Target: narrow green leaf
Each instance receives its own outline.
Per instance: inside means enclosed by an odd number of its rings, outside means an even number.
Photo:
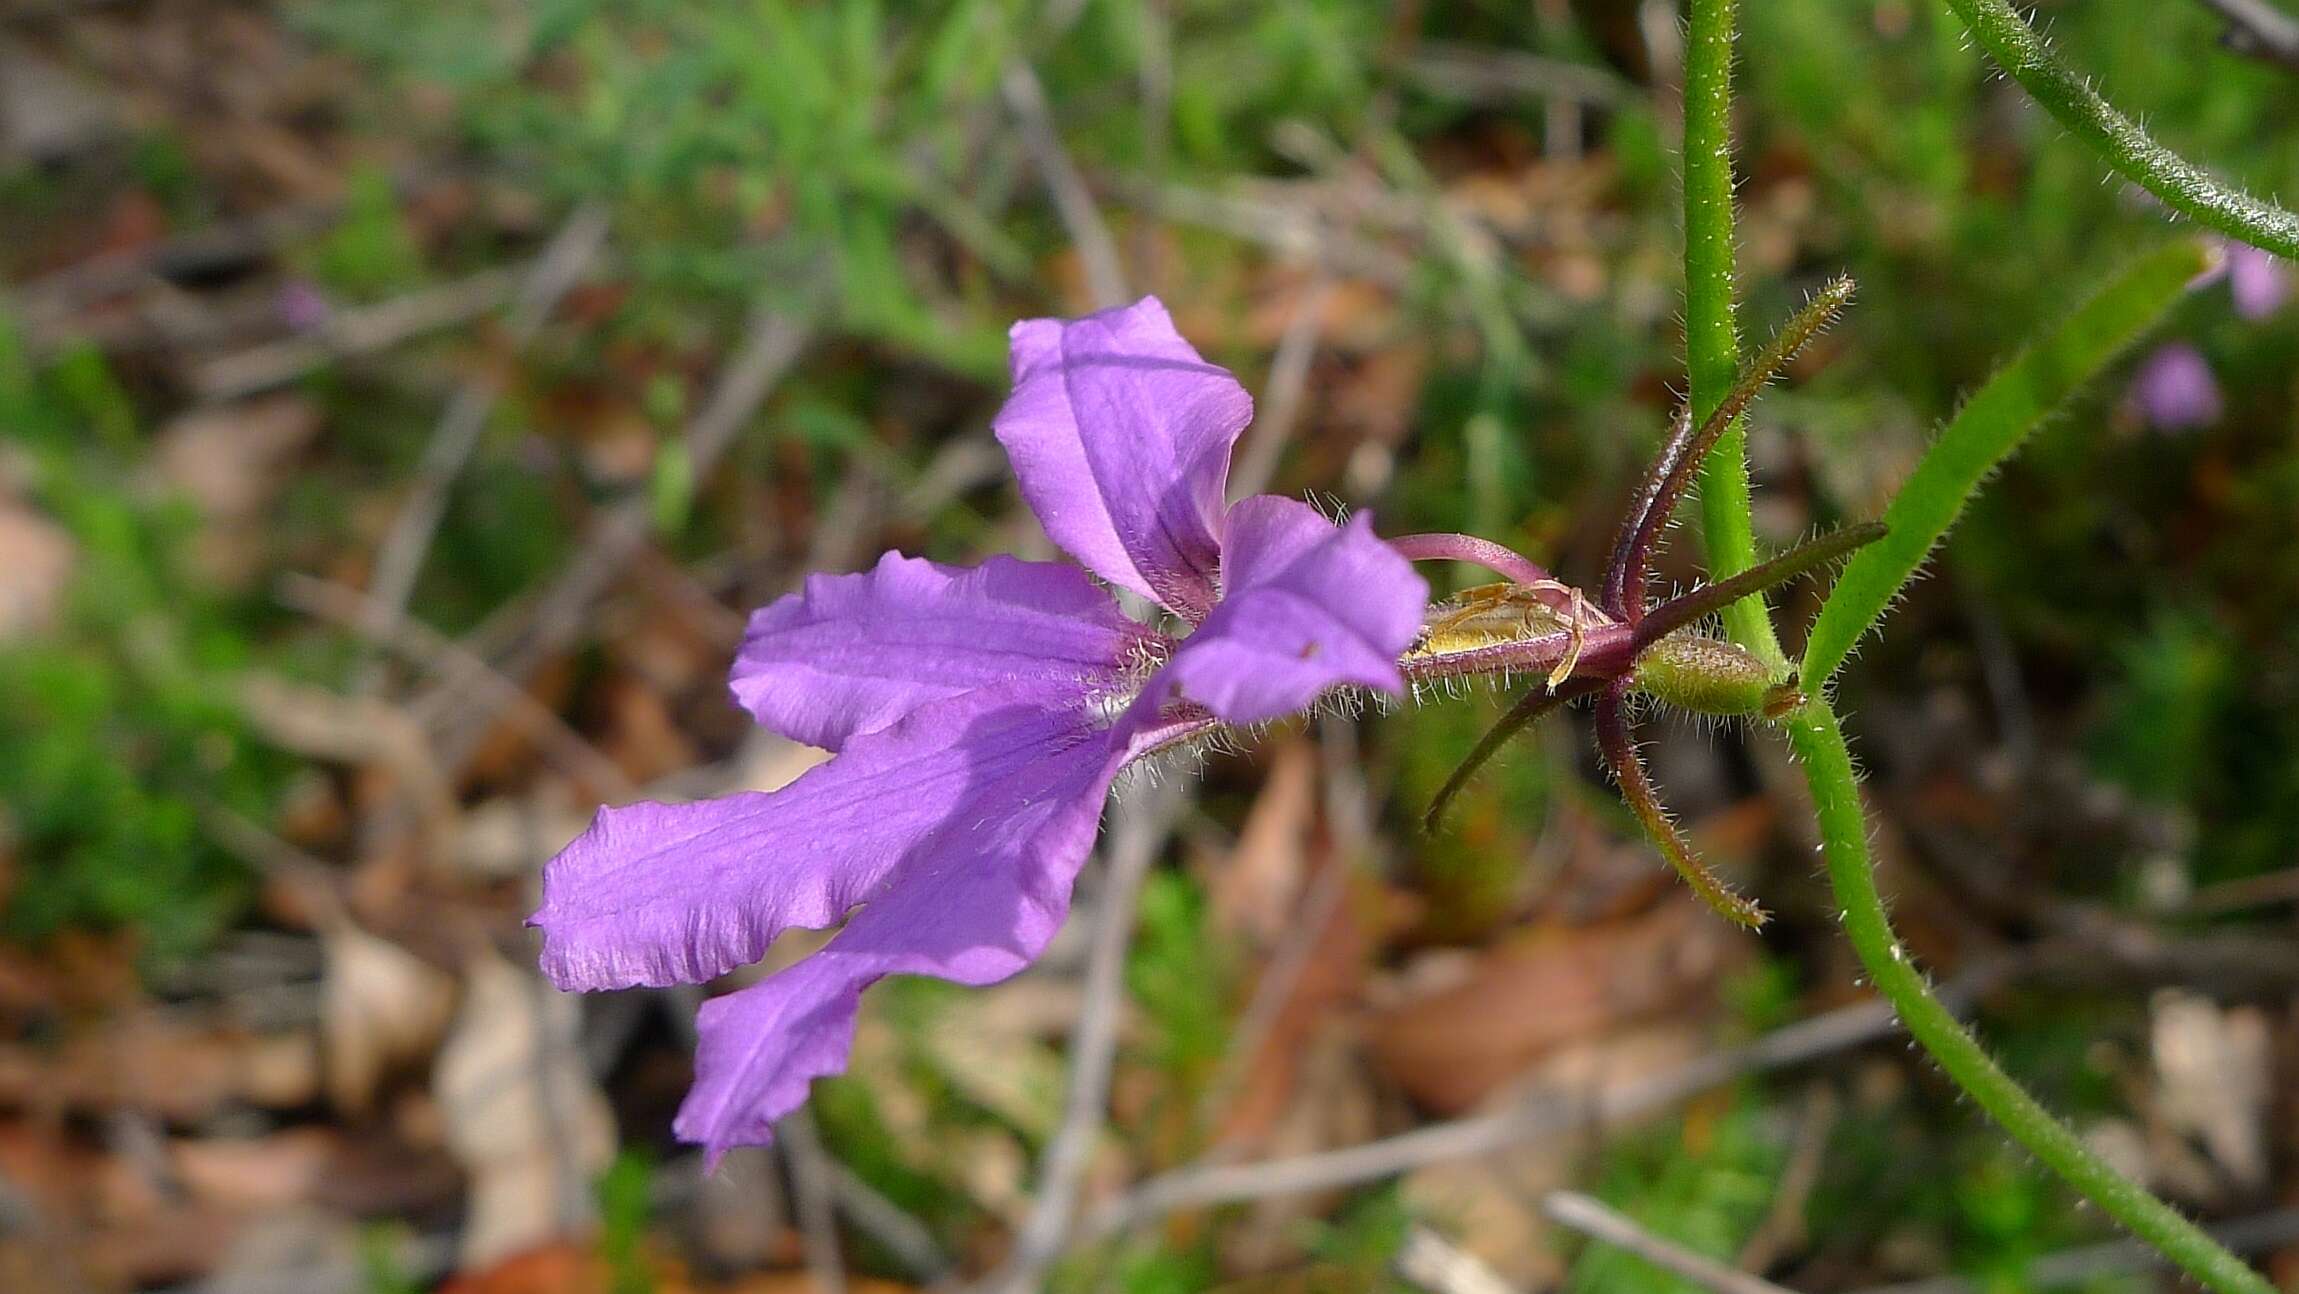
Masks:
[[[2149,253],[2119,273],[2104,288],[1987,382],[1947,425],[1902,486],[1883,517],[1889,533],[1851,558],[1811,628],[1801,672],[1807,686],[1818,687],[1838,668],[1857,640],[1873,626],[1954,522],[1985,479],[2047,415],[2146,330],[2211,262],[2213,253],[2201,239],[2185,239]]]

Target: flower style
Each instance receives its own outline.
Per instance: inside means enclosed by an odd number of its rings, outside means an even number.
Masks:
[[[1247,391],[1178,336],[1164,307],[1154,298],[1077,321],[1029,320],[1012,329],[1013,393],[993,423],[1029,505],[1077,566],[999,558],[964,569],[888,552],[868,573],[821,576],[754,614],[731,675],[734,697],[766,727],[834,755],[783,789],[679,805],[644,803],[606,810],[545,868],[540,910],[543,970],[566,991],[698,983],[758,960],[785,929],[845,925],[824,947],[788,968],[701,1007],[695,1085],[677,1116],[676,1133],[712,1152],[769,1141],[773,1122],[802,1103],[812,1080],[845,1068],[863,989],[889,974],[925,974],[976,986],[1008,978],[1038,957],[1061,923],[1112,781],[1128,763],[1225,725],[1255,725],[1300,710],[1338,686],[1402,692],[1400,661],[1421,631],[1428,587],[1360,514],[1339,525],[1298,501],[1267,495],[1224,503],[1230,450],[1252,415]],[[1152,600],[1180,622],[1177,635],[1128,617],[1088,573]]]

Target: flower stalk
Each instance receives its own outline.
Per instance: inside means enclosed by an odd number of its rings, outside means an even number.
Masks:
[[[1880,995],[1890,1002],[1905,1027],[1957,1086],[2030,1152],[2100,1208],[2195,1279],[2216,1290],[2249,1294],[2270,1294],[2271,1284],[2185,1217],[2095,1155],[2078,1136],[2003,1071],[1937,996],[1907,955],[1891,925],[1875,881],[1856,775],[1837,717],[1823,701],[1809,700],[1785,724],[1813,797],[1822,839],[1821,852],[1847,937]]]
[[[1414,560],[1467,560],[1513,576],[1510,583],[1473,588],[1431,607],[1422,631],[1399,662],[1399,672],[1412,684],[1476,675],[1543,674],[1543,682],[1512,706],[1447,778],[1423,817],[1430,831],[1470,777],[1518,733],[1569,700],[1595,695],[1600,750],[1632,812],[1668,862],[1715,912],[1749,928],[1765,921],[1763,909],[1731,890],[1705,866],[1674,825],[1638,755],[1626,705],[1633,692],[1700,714],[1773,718],[1801,702],[1792,673],[1733,641],[1700,635],[1694,623],[1735,604],[1764,607],[1754,596],[1883,538],[1886,527],[1872,523],[1837,532],[1653,606],[1652,553],[1693,478],[1721,441],[1728,425],[1810,337],[1835,318],[1852,293],[1850,279],[1836,279],[1815,296],[1733,380],[1721,402],[1697,423],[1685,408],[1646,473],[1620,526],[1599,593],[1593,601],[1510,550],[1461,535],[1416,535],[1390,541],[1393,549]]]
[[[1855,769],[1836,716],[1823,696],[1814,695],[1786,712],[1785,727],[1814,798],[1823,858],[1848,940],[1872,981],[1917,1042],[1986,1113],[2069,1184],[2199,1282],[2219,1291],[2262,1294],[2272,1288],[2259,1274],[2146,1189],[2120,1175],[2001,1069],[1933,992],[1898,940],[1876,887]],[[1685,192],[1688,357],[1695,415],[1721,398],[1733,334],[1732,198],[1728,141],[1733,0],[1691,0],[1686,73]],[[2073,131],[2095,145],[2115,166],[2190,216],[2289,254],[2299,254],[2299,219],[2222,188],[2194,167],[2161,149],[2052,58],[2039,37],[2002,0],[1947,0],[1994,57]],[[1752,517],[1738,438],[1730,435],[1711,460],[1703,491],[1703,526],[1712,569],[1728,578],[1752,563]],[[1767,621],[1727,610],[1735,638],[1771,660],[1780,658]],[[1616,719],[1599,732],[1609,754],[1624,743]],[[1902,537],[1922,551],[1938,538],[1934,530]],[[1834,646],[1817,672],[1823,680],[1842,655]],[[1601,719],[1618,716],[1616,697],[1608,692]]]
[[[1683,173],[1685,189],[1686,348],[1690,414],[1697,424],[1722,406],[1740,368],[1735,310],[1736,270],[1731,133],[1732,75],[1737,0],[1689,0],[1685,50]],[[1722,432],[1703,472],[1700,508],[1709,570],[1716,579],[1734,575],[1756,563],[1744,430],[1736,420]],[[1724,622],[1729,637],[1756,654],[1776,675],[1785,673],[1787,663],[1762,604],[1743,600],[1725,609]]]

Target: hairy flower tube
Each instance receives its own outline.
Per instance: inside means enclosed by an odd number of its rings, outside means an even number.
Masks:
[[[1601,733],[1621,731],[1617,707],[1630,688],[1720,714],[1758,711],[1779,689],[1744,652],[1688,628],[1726,602],[1789,577],[1851,546],[1826,540],[1736,578],[1645,610],[1646,559],[1721,421],[1679,426],[1624,532],[1619,584],[1592,601],[1504,548],[1462,535],[1377,539],[1365,513],[1338,524],[1302,502],[1266,495],[1224,503],[1230,450],[1252,415],[1248,393],[1177,334],[1164,307],[1152,298],[1080,320],[1029,320],[1012,329],[1013,392],[993,422],[1028,505],[1077,566],[999,558],[966,569],[888,553],[867,573],[820,576],[754,614],[731,673],[734,698],[765,727],[834,755],[779,791],[607,809],[544,869],[540,927],[544,972],[565,991],[699,983],[760,959],[784,930],[844,925],[818,952],[701,1008],[695,1082],[674,1123],[677,1135],[712,1152],[769,1141],[774,1122],[803,1103],[813,1079],[845,1068],[863,990],[888,974],[920,974],[977,986],[1008,978],[1039,956],[1060,925],[1114,778],[1145,755],[1299,712],[1336,688],[1400,695],[1419,684],[1472,675],[1540,678],[1534,708],[1596,693]],[[1433,607],[1411,561],[1444,557],[1485,563],[1511,583]],[[1720,911],[1752,919],[1679,848],[1669,856]],[[1095,578],[1153,601],[1170,617],[1154,625],[1128,617]],[[1653,799],[1639,765],[1606,746],[1632,804]],[[1667,851],[1674,838],[1655,802],[1646,824]]]

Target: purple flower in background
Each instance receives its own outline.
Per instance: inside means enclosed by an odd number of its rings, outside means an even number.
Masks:
[[[2223,394],[2204,355],[2187,342],[2170,342],[2157,347],[2140,366],[2130,386],[2130,400],[2149,424],[2161,431],[2191,430],[2217,422],[2224,412]],[[2258,321],[2278,311],[2290,296],[2289,268],[2271,254],[2246,244],[2230,242],[2221,264],[2196,281],[2202,285],[2226,279],[2237,317]]]
[[[863,989],[888,974],[924,974],[977,986],[1010,977],[1037,957],[1059,927],[1114,777],[1131,761],[1224,724],[1257,724],[1301,709],[1338,685],[1401,692],[1398,659],[1420,632],[1428,588],[1360,515],[1340,526],[1298,501],[1267,495],[1224,504],[1230,450],[1251,416],[1251,398],[1227,372],[1203,361],[1154,298],[1077,321],[1028,320],[1012,329],[1013,393],[994,422],[1026,498],[1052,539],[1085,567],[997,558],[967,569],[889,553],[868,573],[811,576],[802,590],[755,613],[731,675],[735,698],[768,728],[835,754],[783,789],[687,804],[613,807],[546,866],[540,910],[543,969],[562,990],[701,983],[759,958],[785,929],[846,924],[825,947],[783,971],[702,1006],[695,1084],[677,1117],[677,1134],[712,1151],[768,1141],[773,1122],[802,1103],[812,1079],[844,1069]],[[1176,635],[1127,617],[1088,573],[1161,604],[1187,627]]]
[[[2289,274],[2286,266],[2271,254],[2246,244],[2230,244],[2226,270],[2236,314],[2251,321],[2261,319],[2277,311],[2288,298],[2290,290]]]
[[[2219,419],[2223,411],[2223,398],[2205,356],[2191,344],[2173,341],[2159,347],[2142,363],[2131,385],[2132,398],[2150,425],[2164,431],[2187,430],[2210,425]]]
[[[326,327],[334,319],[334,307],[315,283],[307,279],[298,278],[282,283],[274,299],[274,308],[281,322],[291,330],[299,333],[316,332]]]

